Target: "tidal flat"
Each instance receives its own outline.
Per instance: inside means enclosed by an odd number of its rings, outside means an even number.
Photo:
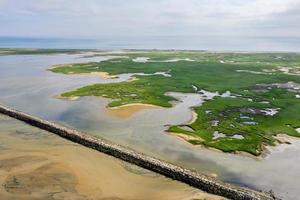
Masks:
[[[134,57],[144,57],[143,53],[147,53],[150,60],[158,61],[147,52],[103,52],[99,53],[85,52],[68,54],[34,55],[4,55],[0,57],[0,99],[2,103],[48,120],[53,121],[85,131],[96,136],[102,137],[172,163],[198,171],[218,178],[224,181],[257,189],[268,190],[272,189],[277,195],[286,199],[296,199],[299,195],[298,187],[300,177],[299,168],[299,140],[295,137],[288,138],[288,142],[274,146],[266,143],[265,147],[269,153],[263,158],[258,160],[251,157],[236,154],[213,151],[199,144],[195,145],[179,139],[164,132],[174,125],[187,131],[193,116],[191,109],[204,108],[213,105],[214,100],[222,99],[238,100],[239,94],[230,89],[230,95],[228,95],[227,89],[215,91],[197,84],[190,85],[188,93],[181,91],[165,98],[171,98],[167,107],[159,107],[139,110],[127,117],[120,117],[107,112],[112,108],[107,108],[115,99],[105,96],[101,97],[89,96],[84,96],[72,102],[66,99],[57,99],[57,95],[83,87],[101,83],[106,84],[119,84],[130,79],[135,72],[117,73],[118,78],[112,79],[105,79],[97,75],[81,74],[74,73],[70,75],[48,71],[53,65],[76,63],[104,63],[110,61],[114,63],[123,63],[119,59],[111,57],[130,54]],[[215,59],[215,63],[224,64],[232,62],[231,58],[226,59],[222,57],[214,58],[220,54],[214,53],[203,53],[202,57],[195,61],[160,62],[169,66],[185,62],[190,64],[202,60]],[[254,91],[266,91],[270,88],[288,90],[292,96],[288,96],[287,100],[294,98],[296,103],[296,93],[290,89],[276,88],[271,81],[265,86],[256,86]],[[233,70],[237,68],[241,69],[244,65],[251,64],[246,54],[243,60],[232,53],[232,59],[236,59],[236,64]],[[267,100],[257,99],[247,96],[242,102],[254,101],[254,105],[258,101],[268,106],[260,108],[266,112],[269,107]],[[269,60],[263,61],[265,56],[272,58],[276,55],[254,54],[262,63],[261,69],[267,69]],[[237,123],[248,122],[252,117],[250,113],[239,116],[232,115],[231,120],[238,118]],[[171,57],[179,57],[178,52],[168,52],[164,55],[160,51],[161,60],[167,60]],[[164,71],[160,70],[147,71],[141,70],[136,73],[152,74]],[[138,81],[144,78],[151,80],[151,75],[138,76]],[[246,80],[255,80],[255,76],[267,75],[249,73],[252,77]],[[210,93],[215,96],[213,100],[204,100]],[[171,76],[153,75],[159,78],[169,78]],[[213,113],[213,110],[206,109],[205,114]],[[284,109],[280,109],[274,116],[278,116]],[[164,73],[172,75],[172,71],[165,70]],[[204,95],[202,89],[211,92]],[[247,72],[236,72],[244,76]],[[272,116],[261,116],[271,120]],[[190,57],[182,53],[183,58]],[[289,65],[297,65],[296,60],[295,62]],[[269,67],[277,70],[276,66]],[[291,54],[292,58],[298,54]],[[297,76],[292,81],[296,82]],[[158,55],[158,51],[152,54]],[[133,98],[133,94],[127,98]],[[289,128],[293,129],[293,123]],[[234,136],[229,134],[228,138]],[[225,139],[221,137],[216,140]],[[243,90],[247,94],[247,89]],[[297,119],[293,122],[297,124]],[[185,52],[189,54],[194,52]],[[232,96],[238,96],[233,99]]]
[[[1,143],[0,156],[0,193],[1,199],[40,200],[53,200],[66,199],[87,200],[116,199],[120,200],[139,199],[165,199],[184,200],[199,199],[220,200],[224,198],[208,194],[192,188],[186,185],[163,177],[151,172],[97,152],[67,141],[49,133],[29,126],[10,118],[0,115],[0,139]]]

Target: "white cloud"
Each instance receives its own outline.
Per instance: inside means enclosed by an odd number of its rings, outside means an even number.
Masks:
[[[36,30],[35,34],[51,34],[81,36],[114,35],[118,34],[123,35],[173,35],[179,34],[186,35],[227,35],[231,36],[238,35],[268,35],[272,34],[281,35],[281,34],[288,35],[290,29],[293,34],[300,29],[297,24],[286,26],[284,32],[276,29],[276,20],[279,18],[282,24],[284,24],[285,16],[295,9],[300,9],[300,0],[152,0],[150,1],[142,0],[34,0],[18,1],[20,0],[0,0],[0,13],[6,16],[0,20],[4,27],[17,27],[11,30],[3,29],[0,30],[0,35],[8,34],[10,30],[14,34],[30,34],[30,26]],[[29,28],[22,30],[18,27],[20,23],[25,23]],[[273,30],[266,30],[266,27],[275,27]],[[294,15],[298,15],[294,11]]]

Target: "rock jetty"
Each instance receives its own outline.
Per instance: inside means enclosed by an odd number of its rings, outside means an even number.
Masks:
[[[120,159],[160,174],[175,180],[177,180],[204,191],[231,199],[238,200],[272,200],[277,198],[271,193],[261,192],[228,184],[215,179],[189,170],[143,154],[126,147],[110,142],[104,139],[94,137],[86,133],[62,126],[30,115],[7,107],[0,104],[0,113],[19,120],[31,125],[55,134],[66,139],[93,149]]]

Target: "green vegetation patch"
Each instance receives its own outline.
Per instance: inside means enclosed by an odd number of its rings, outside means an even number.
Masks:
[[[297,137],[299,137],[300,135],[294,128],[299,127],[300,116],[291,111],[300,109],[299,100],[288,97],[292,93],[282,90],[276,91],[270,91],[263,95],[265,101],[269,101],[270,104],[249,101],[243,98],[223,98],[219,97],[205,103],[200,107],[194,108],[198,115],[197,119],[194,123],[189,125],[194,131],[190,132],[194,135],[196,135],[202,140],[194,141],[196,140],[189,141],[194,144],[201,144],[207,146],[216,148],[226,152],[244,151],[256,155],[260,155],[263,149],[263,145],[275,145],[275,140],[272,136],[282,133]],[[167,131],[188,134],[188,131],[181,129],[181,126],[173,126]],[[270,115],[266,115],[263,111],[274,108],[280,108],[280,111],[272,116]],[[224,135],[218,138],[214,138],[214,132],[222,133]],[[277,95],[275,100],[272,95],[280,93],[282,95]]]
[[[176,99],[165,94],[169,92],[181,92],[188,93],[197,92],[202,89],[213,92],[217,91],[221,92],[230,91],[235,94],[237,98],[229,98],[217,97],[194,109],[199,116],[193,124],[187,125],[188,129],[180,125],[171,126],[168,131],[188,135],[194,137],[189,142],[196,145],[202,145],[219,149],[225,152],[243,151],[256,155],[260,155],[264,145],[276,145],[276,140],[273,136],[282,133],[297,137],[300,135],[295,129],[300,127],[300,99],[295,97],[299,92],[297,88],[293,90],[270,86],[275,83],[286,83],[291,80],[296,84],[300,84],[300,76],[287,74],[280,70],[280,67],[288,67],[296,69],[300,66],[300,54],[280,54],[262,53],[258,54],[240,53],[221,53],[174,51],[153,51],[149,52],[130,52],[123,57],[105,61],[79,64],[63,65],[49,69],[56,73],[70,74],[98,72],[106,72],[112,75],[127,73],[140,73],[153,74],[157,72],[165,72],[170,76],[156,75],[135,75],[137,80],[126,82],[91,85],[61,94],[65,97],[84,96],[97,96],[113,99],[109,106],[118,106],[131,103],[144,103],[167,107],[172,107],[170,102]],[[147,57],[149,62],[133,62],[136,57]],[[263,90],[256,90],[258,84],[265,84]],[[276,109],[276,114],[267,114],[270,109]],[[186,59],[175,62],[167,62],[176,59]]]
[[[89,51],[87,50],[67,49],[43,49],[23,48],[0,48],[0,55],[27,55],[44,54],[50,54],[67,53],[79,53],[85,51]]]

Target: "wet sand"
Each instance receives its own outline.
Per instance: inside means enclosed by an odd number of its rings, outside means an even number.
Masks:
[[[81,98],[78,96],[65,97],[60,95],[58,95],[53,98],[55,98],[63,100],[74,101],[78,100],[79,99]]]
[[[104,79],[114,79],[119,77],[111,75],[107,72],[92,72],[90,73],[86,73],[88,74],[95,75],[99,76]]]
[[[198,114],[193,110],[191,110],[192,114],[192,115],[191,119],[185,124],[192,124],[197,120],[198,116]]]
[[[97,72],[83,73],[79,73],[69,72],[68,75],[73,75],[77,76],[84,75],[92,75],[97,76],[103,79],[115,79],[119,77],[111,75],[109,73],[105,72]],[[54,68],[56,68],[55,66]],[[50,67],[49,69],[51,69]]]
[[[124,162],[73,143],[69,142],[47,132],[34,128],[12,119],[0,115],[0,186],[0,195],[3,200],[57,200],[61,199],[88,200],[104,200],[165,199],[183,200],[200,199],[225,199],[205,193],[178,182],[163,177],[151,172]]]
[[[116,107],[111,108],[107,108],[106,111],[108,114],[119,118],[126,119],[143,110],[150,109],[161,108],[161,107],[149,104],[135,103],[131,104],[128,104]]]
[[[200,137],[193,137],[195,136],[179,133],[169,132],[165,132],[169,135],[173,137],[175,137],[191,146],[192,148],[197,149],[201,149],[199,148],[206,149],[219,153],[225,153],[221,150],[216,148],[210,147],[205,146],[200,144],[196,145],[190,143],[189,141],[192,140],[197,140],[202,141],[204,140]],[[256,156],[246,152],[241,151],[237,151],[233,153],[232,154],[248,157],[255,160],[262,161],[266,156],[270,154],[270,151],[267,149],[269,148],[264,147],[264,150],[260,156]],[[215,175],[214,176],[215,178]]]
[[[172,136],[175,137],[176,137],[181,140],[185,142],[189,142],[191,140],[202,140],[202,141],[204,140],[199,137],[193,137],[195,136],[180,133],[168,132],[167,133],[167,134]],[[196,147],[194,144],[193,147]]]
[[[86,62],[96,62],[107,59],[107,56],[90,59],[78,59],[80,55],[73,55],[62,54],[58,55],[17,55],[1,56],[0,63],[0,98],[2,103],[31,114],[75,128],[132,148],[144,153],[190,169],[194,169],[202,173],[209,174],[215,173],[223,181],[260,189],[267,191],[271,189],[283,199],[293,200],[299,198],[299,184],[300,176],[298,163],[300,162],[300,140],[293,139],[291,145],[283,144],[270,148],[271,153],[261,161],[243,155],[227,154],[192,145],[167,134],[165,134],[166,124],[186,124],[191,118],[190,108],[202,104],[203,98],[220,95],[215,93],[205,94],[198,87],[199,94],[174,94],[180,100],[172,108],[164,109],[151,109],[140,111],[128,119],[122,119],[106,114],[106,107],[110,100],[102,98],[90,97],[83,97],[75,101],[63,101],[52,97],[64,92],[88,85],[99,83],[107,83],[127,81],[132,74],[118,75],[119,79],[102,79],[97,76],[88,74],[84,75],[69,75],[58,74],[47,71],[48,67],[56,64]],[[6,144],[1,145],[2,140],[0,138],[0,149],[6,149]]]

